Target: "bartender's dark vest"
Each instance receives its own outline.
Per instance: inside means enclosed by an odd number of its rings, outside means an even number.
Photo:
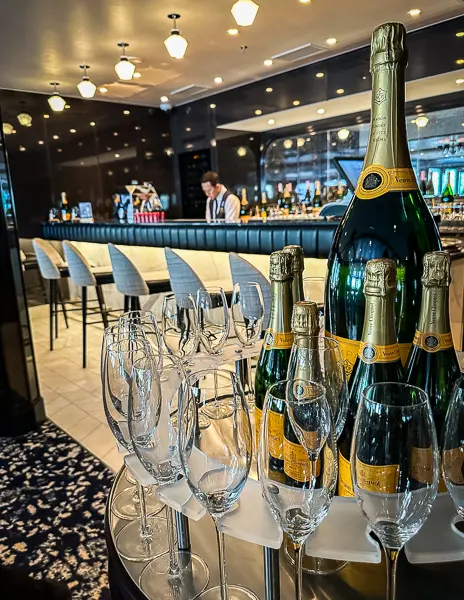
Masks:
[[[211,217],[213,219],[225,219],[225,203],[228,197],[232,193],[227,190],[226,189],[220,203],[219,209],[216,214],[216,207],[217,199],[214,199],[213,202]]]

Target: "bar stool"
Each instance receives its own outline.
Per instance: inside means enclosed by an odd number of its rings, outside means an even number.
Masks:
[[[54,337],[58,337],[58,318],[59,316],[58,301],[61,303],[63,315],[65,320],[66,327],[69,328],[68,318],[66,308],[61,293],[58,282],[62,276],[66,276],[67,265],[52,244],[47,241],[40,238],[34,238],[32,242],[37,261],[42,279],[48,281],[49,322],[50,342],[50,350],[53,351],[53,341]]]
[[[187,262],[171,249],[167,247],[165,249],[165,255],[168,268],[172,291],[176,294],[191,294],[193,298],[196,298],[197,292],[200,289],[205,289],[205,286],[193,269]]]
[[[118,248],[113,244],[109,242],[108,247],[113,270],[114,281],[117,289],[124,297],[124,311],[141,309],[140,296],[147,296],[151,294],[171,291],[171,287],[168,273],[165,269],[146,273],[141,273],[134,263]]]
[[[95,268],[91,268],[88,262],[82,254],[73,244],[68,241],[63,241],[64,252],[68,266],[70,278],[74,284],[81,287],[82,311],[82,338],[83,368],[86,368],[86,361],[87,339],[86,333],[88,312],[95,314],[95,310],[88,311],[87,290],[88,287],[95,287],[99,306],[99,311],[102,316],[102,321],[92,321],[91,324],[95,324],[103,322],[105,329],[108,325],[108,311],[105,304],[101,285],[114,282],[112,274],[107,267]]]

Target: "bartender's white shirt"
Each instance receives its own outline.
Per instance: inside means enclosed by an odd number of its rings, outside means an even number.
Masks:
[[[225,222],[239,222],[240,218],[240,201],[238,197],[230,193],[225,202],[224,208]],[[215,201],[210,198],[207,199],[206,210],[206,219],[208,223],[212,221],[216,220],[216,215],[219,211],[222,203],[222,199],[224,194],[227,190],[225,186],[221,184],[221,190]],[[215,214],[212,213],[215,207]]]

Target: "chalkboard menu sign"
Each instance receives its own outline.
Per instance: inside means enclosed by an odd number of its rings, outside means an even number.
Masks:
[[[184,217],[190,219],[205,219],[206,198],[201,188],[201,179],[204,173],[211,170],[211,154],[209,149],[203,150],[187,152],[179,155],[179,161],[183,210]]]

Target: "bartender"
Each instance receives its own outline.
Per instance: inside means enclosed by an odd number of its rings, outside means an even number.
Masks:
[[[229,223],[240,222],[240,203],[239,198],[229,191],[220,181],[219,174],[212,171],[203,174],[201,186],[207,198],[206,211],[206,220],[208,223],[220,220]]]

